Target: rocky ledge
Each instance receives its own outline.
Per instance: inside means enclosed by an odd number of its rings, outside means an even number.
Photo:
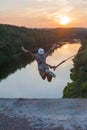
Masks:
[[[25,99],[22,98],[18,99],[0,99],[0,130],[87,130],[87,99]]]

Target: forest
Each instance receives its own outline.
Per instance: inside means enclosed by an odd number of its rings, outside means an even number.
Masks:
[[[87,33],[87,29],[85,28],[63,28],[47,29],[44,28],[42,29],[37,28],[39,29],[33,28],[34,29],[24,27],[20,27],[11,25],[0,24],[0,66],[3,63],[8,61],[8,59],[13,58],[16,56],[18,56],[20,54],[20,50],[19,52],[21,46],[23,45],[26,49],[33,51],[34,51],[39,47],[43,47],[47,50],[51,47],[54,42],[65,41],[71,39],[82,39]]]

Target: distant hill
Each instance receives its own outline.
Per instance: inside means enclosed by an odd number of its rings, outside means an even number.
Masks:
[[[73,60],[74,64],[73,68],[71,70],[70,79],[71,77],[72,82],[67,84],[67,85],[64,90],[63,95],[64,98],[87,98],[87,35],[82,41],[81,45],[82,43],[82,45],[77,55]]]

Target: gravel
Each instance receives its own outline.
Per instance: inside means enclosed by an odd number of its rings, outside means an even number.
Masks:
[[[21,99],[0,99],[0,130],[87,130],[87,99],[25,99],[19,98]]]

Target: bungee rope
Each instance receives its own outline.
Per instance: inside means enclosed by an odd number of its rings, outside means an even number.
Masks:
[[[50,68],[53,68],[54,71],[62,64],[72,58],[76,56],[77,54],[73,55],[59,63],[55,66],[51,66]],[[78,55],[82,53],[87,51],[87,49],[86,49],[82,51],[78,53],[79,54]]]

